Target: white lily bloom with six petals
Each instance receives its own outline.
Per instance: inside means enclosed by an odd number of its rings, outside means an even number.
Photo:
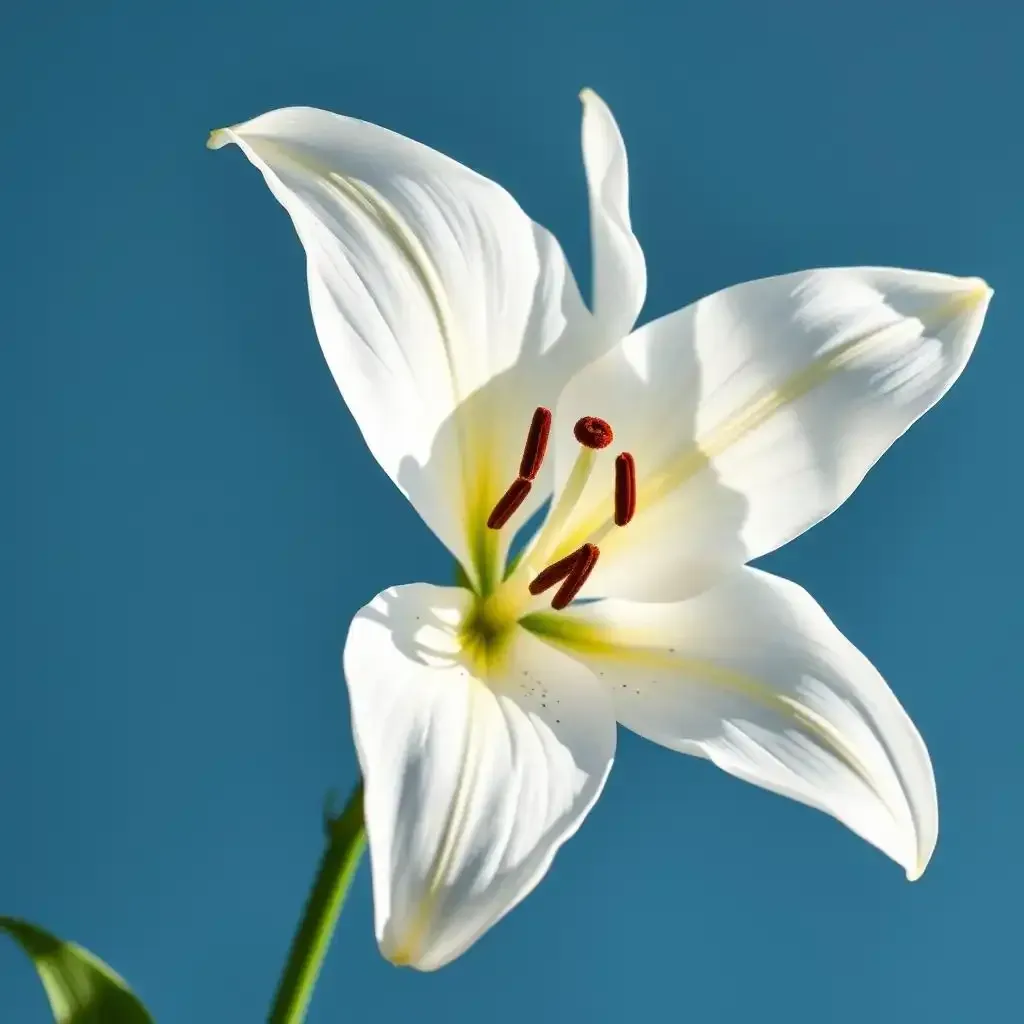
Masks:
[[[903,866],[912,880],[922,874],[937,840],[937,799],[930,760],[921,736],[882,678],[803,589],[744,564],[786,543],[840,506],[887,447],[943,395],[962,371],[980,332],[992,291],[983,281],[907,270],[867,268],[814,270],[740,284],[633,330],[647,290],[644,257],[630,226],[626,153],[618,127],[602,100],[585,90],[582,137],[592,225],[594,311],[586,309],[559,245],[497,185],[431,149],[374,125],[315,109],[281,109],[211,135],[211,147],[237,143],[288,212],[306,252],[312,316],[328,365],[374,456],[465,570],[465,588],[413,584],[384,591],[355,617],[343,652],[356,746],[362,767],[378,942],[390,960],[429,970],[453,960],[532,890],[597,799],[614,759],[617,722],[669,748],[705,757],[737,777],[826,811]],[[511,534],[550,496],[547,520],[516,563],[507,560]]]

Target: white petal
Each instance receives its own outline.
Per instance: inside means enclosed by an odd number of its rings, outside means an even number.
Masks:
[[[612,424],[617,438],[606,458],[627,449],[635,456],[639,486],[636,517],[624,530],[611,527],[611,466],[594,474],[560,550],[569,551],[589,538],[599,543],[602,557],[583,594],[672,601],[697,591],[717,574],[779,547],[833,511],[846,499],[885,449],[943,395],[963,370],[979,334],[992,291],[981,280],[902,270],[861,268],[811,271],[746,283],[723,291],[643,327],[571,381],[558,407],[556,426],[556,475],[563,480],[576,453],[570,425],[581,414],[602,416]]]
[[[613,344],[625,337],[632,328],[645,300],[647,280],[645,260],[639,243],[632,231],[629,212],[628,167],[625,145],[617,124],[607,105],[589,88],[579,94],[583,104],[582,139],[583,154],[589,189],[593,272],[593,291],[592,306],[601,331]]]
[[[671,604],[636,603],[613,600],[577,606],[559,616],[534,616],[534,628],[582,656],[610,687],[620,723],[669,748],[706,757],[733,775],[827,812],[903,866],[911,880],[923,873],[937,840],[938,814],[934,777],[928,753],[919,733],[876,669],[840,632],[813,599],[796,584],[744,567],[692,600]]]
[[[357,751],[365,779],[365,813],[370,847],[377,936],[383,953],[394,962],[432,970],[455,958],[531,891],[546,872],[559,846],[576,831],[603,786],[614,755],[615,723],[609,696],[582,665],[518,629],[497,670],[484,680],[460,655],[459,630],[470,604],[467,591],[417,584],[386,591],[360,612],[352,624],[344,655]]]
[[[472,569],[471,551],[494,501],[514,478],[534,407],[552,404],[567,376],[584,361],[589,318],[557,241],[530,220],[503,188],[439,153],[378,126],[316,109],[279,109],[211,136],[212,147],[235,141],[262,172],[271,191],[289,213],[306,252],[312,318],[329,367],[374,456],[453,553]]]

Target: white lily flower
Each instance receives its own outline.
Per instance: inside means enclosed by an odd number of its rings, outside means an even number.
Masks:
[[[922,738],[880,675],[798,586],[744,566],[808,529],[844,501],[883,451],[952,386],[974,348],[992,292],[983,281],[894,269],[829,269],[797,273],[731,287],[632,332],[647,289],[644,257],[629,224],[626,149],[611,113],[597,95],[585,90],[582,134],[593,234],[594,313],[585,309],[560,248],[499,186],[420,144],[369,124],[311,108],[277,110],[211,136],[211,146],[238,143],[290,215],[306,252],[312,315],[328,364],[375,457],[465,569],[466,588],[413,584],[383,592],[354,618],[344,652],[355,739],[362,768],[378,942],[391,961],[431,970],[455,958],[531,891],[597,799],[614,758],[616,721],[667,747],[708,758],[731,774],[828,812],[918,877],[937,842],[937,801],[931,764]],[[510,534],[549,495],[554,497],[544,525],[516,566],[505,566]]]

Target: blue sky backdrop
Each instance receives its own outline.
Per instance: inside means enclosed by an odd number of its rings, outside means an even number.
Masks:
[[[607,793],[535,894],[463,958],[434,976],[392,969],[376,953],[365,864],[334,943],[309,1021],[520,1022],[686,1020],[796,1024],[1000,1020],[1019,999],[1024,688],[1020,679],[1022,276],[1024,270],[1023,7],[1004,1],[892,0],[688,3],[675,0],[381,0],[375,3],[250,0],[11,4],[0,18],[3,300],[0,304],[0,388],[5,496],[0,505],[0,913],[25,916],[93,949],[129,979],[163,1024],[262,1020],[321,849],[321,805],[330,787],[345,795],[356,774],[338,657],[351,614],[388,584],[449,580],[448,557],[371,459],[324,366],[310,324],[301,251],[287,219],[238,151],[206,152],[206,132],[277,106],[309,103],[357,115],[425,141],[498,180],[560,238],[581,280],[590,278],[577,90],[590,84],[612,105],[630,149],[633,217],[651,272],[645,320],[736,281],[818,265],[890,264],[985,276],[997,291],[975,359],[949,396],[883,459],[846,507],[764,565],[805,585],[887,677],[926,737],[936,766],[943,826],[933,865],[919,884],[830,819],[623,733]],[[0,942],[0,1021],[39,1024],[50,1019],[29,964]]]

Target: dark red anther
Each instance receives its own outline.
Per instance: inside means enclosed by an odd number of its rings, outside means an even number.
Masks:
[[[583,587],[596,564],[599,556],[599,548],[595,545],[587,543],[580,548],[576,556],[576,563],[551,602],[551,607],[555,610],[561,610],[568,606]]]
[[[488,528],[497,530],[504,526],[526,498],[532,487],[530,481],[522,478],[517,478],[497,502],[487,521]]]
[[[578,442],[585,447],[593,449],[602,449],[611,444],[614,436],[611,426],[604,420],[594,416],[585,416],[578,420],[574,427],[574,435]]]
[[[635,514],[636,504],[636,485],[635,462],[633,456],[627,452],[623,452],[615,458],[614,520],[617,526],[624,526],[628,524]]]
[[[572,571],[581,553],[582,547],[542,570],[538,575],[529,585],[530,593],[536,596],[558,583]]]
[[[552,420],[552,413],[548,408],[538,407],[533,415],[522,457],[519,474],[522,478],[532,481],[536,476],[542,464],[546,452]]]

